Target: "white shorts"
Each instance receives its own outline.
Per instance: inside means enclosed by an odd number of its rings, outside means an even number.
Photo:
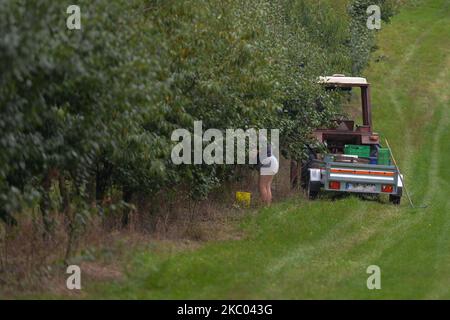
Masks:
[[[272,156],[269,157],[261,161],[262,167],[261,165],[260,171],[260,175],[276,175],[279,169],[279,163],[276,157],[272,155]]]

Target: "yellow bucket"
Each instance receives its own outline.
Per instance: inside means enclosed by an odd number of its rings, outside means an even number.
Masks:
[[[251,199],[251,193],[249,192],[242,192],[238,191],[237,193],[236,191],[236,201],[237,203],[242,205],[245,207],[250,207]]]

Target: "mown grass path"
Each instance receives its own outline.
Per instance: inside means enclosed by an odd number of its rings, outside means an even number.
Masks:
[[[116,283],[85,283],[84,288],[85,295],[92,298],[354,298],[450,298],[450,147],[449,113],[450,71],[450,0],[428,0],[404,9],[389,25],[384,25],[379,37],[379,50],[373,57],[384,56],[379,62],[373,61],[366,75],[372,84],[375,128],[389,139],[415,202],[429,204],[428,209],[410,210],[405,197],[402,206],[397,207],[384,203],[364,201],[351,197],[332,202],[326,199],[310,203],[300,198],[275,205],[245,219],[240,226],[246,234],[245,239],[210,243],[194,251],[163,254],[144,252],[137,254],[126,279]],[[368,290],[366,286],[366,268],[371,264],[379,265],[382,273],[382,290]]]

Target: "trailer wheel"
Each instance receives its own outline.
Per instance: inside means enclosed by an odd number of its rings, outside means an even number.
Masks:
[[[392,204],[396,205],[400,205],[401,200],[401,196],[395,195],[389,195],[389,200]]]
[[[389,195],[389,200],[392,204],[396,205],[400,205],[402,194],[402,189],[400,186],[397,191],[397,194],[393,194]]]
[[[309,146],[307,146],[308,150],[308,158],[301,161],[301,187],[305,189],[306,190],[308,189],[309,179],[309,169],[312,163],[316,158],[317,160],[317,156],[313,149]]]
[[[306,192],[309,200],[315,200],[317,197],[318,196],[321,185],[320,181],[309,181],[307,187]]]

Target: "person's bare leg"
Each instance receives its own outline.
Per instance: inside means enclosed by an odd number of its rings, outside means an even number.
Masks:
[[[259,190],[261,199],[265,204],[267,200],[265,181],[264,176],[259,175]]]
[[[270,184],[273,178],[273,176],[266,175],[262,175],[261,177],[260,175],[260,189],[262,201],[267,205],[270,205],[271,201],[271,195]]]
[[[261,198],[262,202],[265,203],[267,202],[267,196],[266,180],[266,176],[260,175],[259,180],[259,186]]]
[[[273,176],[266,176],[268,177],[267,186],[266,184],[267,188],[267,203],[269,206],[272,202],[272,198],[271,185],[273,180]]]

